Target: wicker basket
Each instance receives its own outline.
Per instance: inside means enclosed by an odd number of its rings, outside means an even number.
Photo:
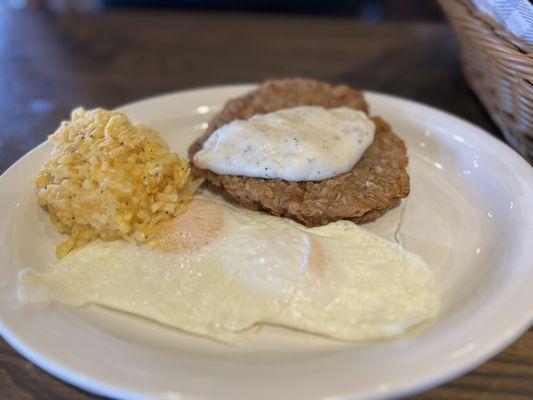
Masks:
[[[480,12],[467,0],[438,0],[459,37],[464,74],[468,83],[480,99],[496,124],[498,125],[507,141],[531,163],[533,159],[533,47],[511,34],[488,16]]]

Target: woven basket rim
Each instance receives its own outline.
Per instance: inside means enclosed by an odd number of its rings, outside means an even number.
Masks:
[[[472,0],[438,0],[457,33],[461,47],[461,56],[464,76],[471,87],[493,120],[500,129],[505,139],[533,165],[533,46],[506,30],[490,16],[476,8]]]
[[[467,11],[471,16],[487,26],[493,33],[511,47],[511,49],[526,57],[533,61],[533,45],[528,44],[527,42],[510,32],[502,26],[489,15],[480,11],[473,5],[471,0],[455,0],[465,5]]]

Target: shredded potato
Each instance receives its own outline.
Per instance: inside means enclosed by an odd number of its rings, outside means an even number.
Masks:
[[[188,163],[169,151],[168,146],[155,130],[143,125],[133,125],[125,114],[102,109],[86,110],[79,108],[72,112],[71,121],[64,121],[50,139],[54,146],[52,157],[42,168],[36,177],[39,204],[47,210],[52,221],[60,232],[69,234],[69,238],[60,244],[56,251],[58,258],[62,257],[72,250],[98,238],[105,240],[125,239],[140,242],[147,240],[156,224],[174,217],[192,197],[200,183],[191,179]]]

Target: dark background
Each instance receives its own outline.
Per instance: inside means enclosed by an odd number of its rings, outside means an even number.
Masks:
[[[118,7],[159,8],[189,10],[200,10],[246,12],[289,13],[304,15],[355,17],[363,21],[374,22],[386,20],[435,21],[444,19],[443,14],[436,1],[429,0],[291,0],[152,0],[3,0],[12,8],[44,8],[57,12],[77,11],[82,12],[100,12]]]

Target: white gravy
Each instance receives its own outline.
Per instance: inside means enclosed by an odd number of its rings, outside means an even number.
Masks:
[[[289,181],[318,181],[336,176],[351,170],[372,142],[374,137],[375,125],[364,112],[345,107],[328,109],[318,106],[302,106],[251,117],[249,120],[236,120],[216,130],[205,142],[202,149],[194,157],[193,161],[197,167],[210,170],[218,174],[233,175],[271,179],[277,178]]]

